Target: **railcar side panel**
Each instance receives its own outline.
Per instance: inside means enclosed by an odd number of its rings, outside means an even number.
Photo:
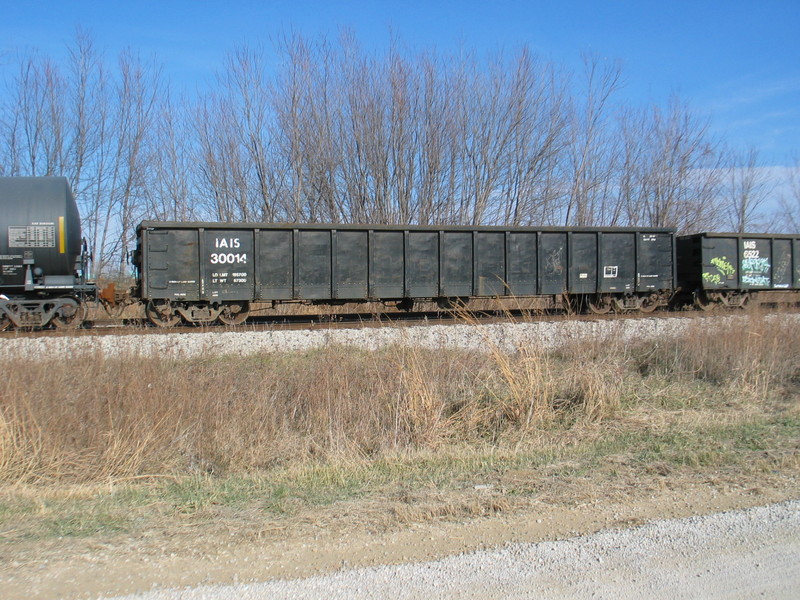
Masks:
[[[332,298],[331,240],[331,232],[327,230],[306,230],[300,229],[295,232],[294,244],[295,284],[294,297],[298,299],[327,299]]]
[[[441,251],[440,280],[440,295],[444,297],[467,297],[473,295],[473,232],[455,231],[443,231],[440,233]]]
[[[332,234],[334,252],[333,275],[333,299],[366,299],[368,295],[368,231],[362,231],[334,230]],[[397,269],[396,262],[393,269]]]
[[[369,298],[405,298],[405,278],[406,252],[404,248],[404,231],[392,231],[370,230],[369,235]]]
[[[282,300],[290,300],[294,298],[294,231],[290,229],[263,229],[257,232],[258,249],[256,269],[259,283],[257,294],[257,299]]]
[[[737,240],[733,238],[701,238],[699,240],[702,250],[702,257],[701,284],[706,289],[736,289],[740,288],[739,259],[739,251]]]
[[[757,239],[742,237],[738,239],[739,247],[740,285],[741,289],[772,289],[772,276],[771,244],[769,239]]]
[[[636,233],[613,233],[605,232],[599,234],[598,265],[598,291],[602,293],[629,293],[635,291],[636,279]]]
[[[535,295],[539,293],[538,286],[538,234],[534,232],[507,232],[506,237],[506,260],[508,267],[508,293],[513,296]]]
[[[788,289],[792,287],[792,240],[788,239],[774,239],[772,242],[772,261],[773,265],[772,274],[772,284],[775,289]]]
[[[231,230],[212,229],[200,231],[201,248],[199,253],[201,280],[200,291],[202,300],[213,301],[248,301],[253,299],[255,291],[254,280],[255,257],[254,250],[254,234],[253,230],[229,229]]]
[[[539,290],[541,294],[559,295],[567,291],[567,233],[542,232],[539,238],[539,271],[540,275]]]
[[[595,233],[576,232],[568,234],[569,244],[569,274],[568,289],[571,293],[582,294],[594,294],[597,289],[597,268],[598,254],[597,249],[599,234]]]
[[[639,232],[637,236],[636,252],[637,262],[637,280],[636,291],[643,292],[654,290],[668,290],[673,288],[673,271],[674,267],[673,254],[674,250],[673,235],[665,233],[649,233]]]
[[[800,289],[800,237],[793,241],[793,254],[794,276],[793,287],[796,289]]]
[[[200,300],[200,269],[198,257],[198,229],[159,229],[143,231],[145,252],[144,256],[143,285],[147,298],[195,301]]]
[[[479,231],[474,234],[475,240],[475,275],[473,285],[474,290],[473,295],[482,296],[502,296],[508,294],[506,284],[508,279],[506,273],[506,245],[507,237],[504,232],[485,232]]]
[[[406,296],[412,298],[427,298],[439,296],[439,233],[435,231],[409,231],[406,235]]]

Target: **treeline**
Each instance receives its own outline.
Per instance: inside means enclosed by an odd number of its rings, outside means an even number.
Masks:
[[[586,56],[581,73],[570,73],[523,47],[509,55],[481,58],[465,48],[446,55],[432,50],[412,52],[393,41],[383,53],[366,52],[347,32],[336,40],[283,36],[268,50],[244,46],[228,54],[215,82],[190,97],[177,97],[158,64],[126,51],[112,61],[105,57],[88,34],[78,32],[64,61],[32,52],[6,58],[4,87],[0,99],[0,175],[66,175],[79,199],[85,234],[95,251],[95,271],[121,269],[140,219],[438,224],[673,226],[682,231],[721,228],[742,230],[754,225],[771,188],[754,151],[737,157],[709,134],[709,122],[676,97],[659,106],[635,107],[618,101],[623,75],[620,64]]]

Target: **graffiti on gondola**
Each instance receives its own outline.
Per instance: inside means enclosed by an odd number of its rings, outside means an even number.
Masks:
[[[734,279],[736,270],[734,266],[728,261],[726,256],[712,258],[710,262],[714,269],[713,271],[704,271],[702,275],[705,284],[711,286],[723,286],[725,281]]]
[[[741,264],[742,284],[750,286],[762,286],[766,287],[770,286],[771,266],[769,256],[762,256],[757,246],[756,240],[744,240]]]

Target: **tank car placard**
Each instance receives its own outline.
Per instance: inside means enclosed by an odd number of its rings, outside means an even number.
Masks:
[[[205,230],[204,237],[202,265],[203,281],[203,296],[211,300],[250,300],[253,296],[254,281],[253,274],[253,254],[254,248],[252,231],[232,230]]]

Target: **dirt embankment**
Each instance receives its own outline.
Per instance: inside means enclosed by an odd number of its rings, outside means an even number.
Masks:
[[[344,569],[435,560],[450,555],[503,546],[509,543],[563,540],[611,528],[627,528],[655,520],[710,514],[800,498],[800,481],[795,477],[771,475],[737,478],[712,478],[675,475],[603,486],[587,481],[585,488],[578,479],[561,484],[551,495],[518,507],[503,502],[501,491],[490,485],[476,485],[469,495],[490,514],[492,505],[501,510],[485,517],[466,517],[465,498],[422,497],[403,514],[401,506],[389,500],[347,503],[271,527],[267,522],[259,532],[236,522],[206,523],[198,527],[188,519],[185,523],[173,522],[135,536],[23,542],[2,548],[0,585],[6,598],[89,598],[137,593],[154,589],[297,578],[329,573]]]

